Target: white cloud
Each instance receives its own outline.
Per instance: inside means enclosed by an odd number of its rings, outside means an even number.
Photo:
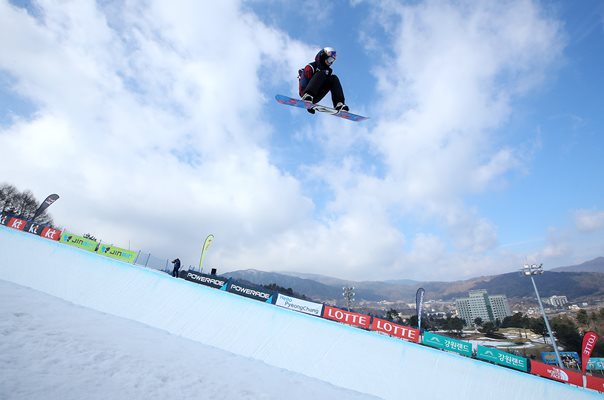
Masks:
[[[273,165],[264,144],[272,128],[259,117],[262,95],[257,78],[268,59],[274,68],[270,79],[281,80],[302,60],[307,48],[259,22],[253,15],[241,13],[236,1],[203,6],[195,2],[166,5],[160,2],[143,5],[132,3],[116,10],[112,4],[103,9],[93,2],[64,3],[60,8],[43,1],[40,5],[41,18],[35,19],[23,10],[4,3],[0,5],[2,31],[0,67],[15,78],[15,92],[33,101],[39,109],[30,121],[22,120],[0,131],[0,144],[7,156],[3,158],[3,177],[21,188],[32,188],[40,198],[50,192],[60,193],[62,206],[54,209],[55,219],[76,232],[91,232],[116,244],[138,246],[172,258],[174,252],[193,264],[204,236],[212,230],[221,239],[228,237],[233,249],[290,228],[313,212],[313,202],[302,193],[299,182]],[[215,35],[223,26],[229,26],[230,35]]]
[[[594,232],[604,228],[604,211],[596,210],[591,210],[583,209],[581,210],[577,210],[574,214],[574,222],[577,229],[581,232]]]
[[[100,238],[167,257],[179,256],[186,264],[196,264],[202,242],[208,232],[217,236],[206,264],[222,268],[254,268],[307,271],[360,279],[390,277],[432,278],[450,274],[453,264],[464,277],[476,271],[493,271],[497,236],[494,224],[464,203],[465,195],[487,191],[524,165],[515,149],[492,139],[495,131],[505,125],[517,98],[538,83],[561,50],[559,27],[540,13],[536,5],[528,1],[506,3],[436,2],[408,6],[395,2],[383,3],[378,11],[391,35],[380,48],[386,58],[374,72],[380,97],[371,128],[340,124],[325,117],[311,127],[303,126],[292,137],[311,138],[321,152],[320,161],[295,169],[300,175],[278,168],[279,154],[273,154],[274,124],[264,113],[265,102],[272,101],[264,87],[290,82],[291,94],[297,91],[292,75],[317,50],[262,21],[238,1],[210,3],[183,0],[169,3],[158,1],[116,3],[40,1],[38,18],[4,2],[0,2],[0,69],[14,78],[14,92],[34,103],[37,109],[31,120],[20,120],[0,130],[0,146],[3,150],[2,175],[22,189],[32,189],[40,199],[52,191],[61,194],[61,206],[54,206],[53,217],[77,233],[91,232]],[[312,184],[321,189],[311,197]]]

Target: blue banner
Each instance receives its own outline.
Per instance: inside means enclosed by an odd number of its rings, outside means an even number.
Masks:
[[[593,357],[589,359],[587,366],[587,370],[604,370],[604,358],[595,358]]]
[[[559,352],[562,363],[562,367],[566,369],[581,370],[581,365],[579,356],[577,352]],[[542,352],[541,355],[542,360],[545,364],[557,366],[556,356],[555,352]]]

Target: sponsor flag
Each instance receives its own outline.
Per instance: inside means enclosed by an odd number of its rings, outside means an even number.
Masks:
[[[421,320],[423,303],[424,295],[425,291],[424,288],[419,288],[416,293],[416,307],[418,323],[418,329],[421,333]]]
[[[206,238],[203,245],[200,260],[199,267],[201,273],[203,271],[202,266],[208,249],[212,243],[214,239],[214,235],[210,234]]]
[[[582,369],[583,373],[585,373],[589,359],[593,350],[598,339],[598,335],[593,331],[589,331],[584,334],[582,345]]]
[[[36,218],[38,216],[41,214],[60,197],[56,194],[51,194],[46,198],[38,208],[35,213],[32,219],[33,222]]]

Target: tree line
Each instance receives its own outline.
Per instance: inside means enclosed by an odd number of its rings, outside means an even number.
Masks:
[[[16,187],[10,184],[4,183],[0,185],[0,211],[3,212],[9,213],[23,219],[28,220],[32,219],[41,202],[38,201],[30,190],[19,191]],[[44,225],[53,225],[54,223],[53,218],[44,210],[36,219],[36,223]]]

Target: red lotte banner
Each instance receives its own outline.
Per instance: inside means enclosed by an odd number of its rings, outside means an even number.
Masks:
[[[572,384],[578,386],[583,387],[583,375],[579,373],[568,370],[562,369],[558,367],[531,360],[530,363],[530,373],[558,381]]]
[[[347,324],[356,326],[368,329],[370,324],[370,317],[362,314],[351,312],[337,308],[332,307],[325,305],[323,313],[323,318],[329,319]]]
[[[582,367],[583,373],[585,373],[588,362],[594,347],[598,339],[598,335],[593,331],[589,331],[584,334],[582,345]]]
[[[587,375],[586,378],[587,382],[586,387],[592,389],[599,391],[604,393],[604,378],[601,378]]]
[[[401,325],[396,324],[389,321],[377,318],[374,318],[371,326],[371,330],[382,332],[387,334],[393,336],[410,341],[418,343],[420,336],[420,330]]]

